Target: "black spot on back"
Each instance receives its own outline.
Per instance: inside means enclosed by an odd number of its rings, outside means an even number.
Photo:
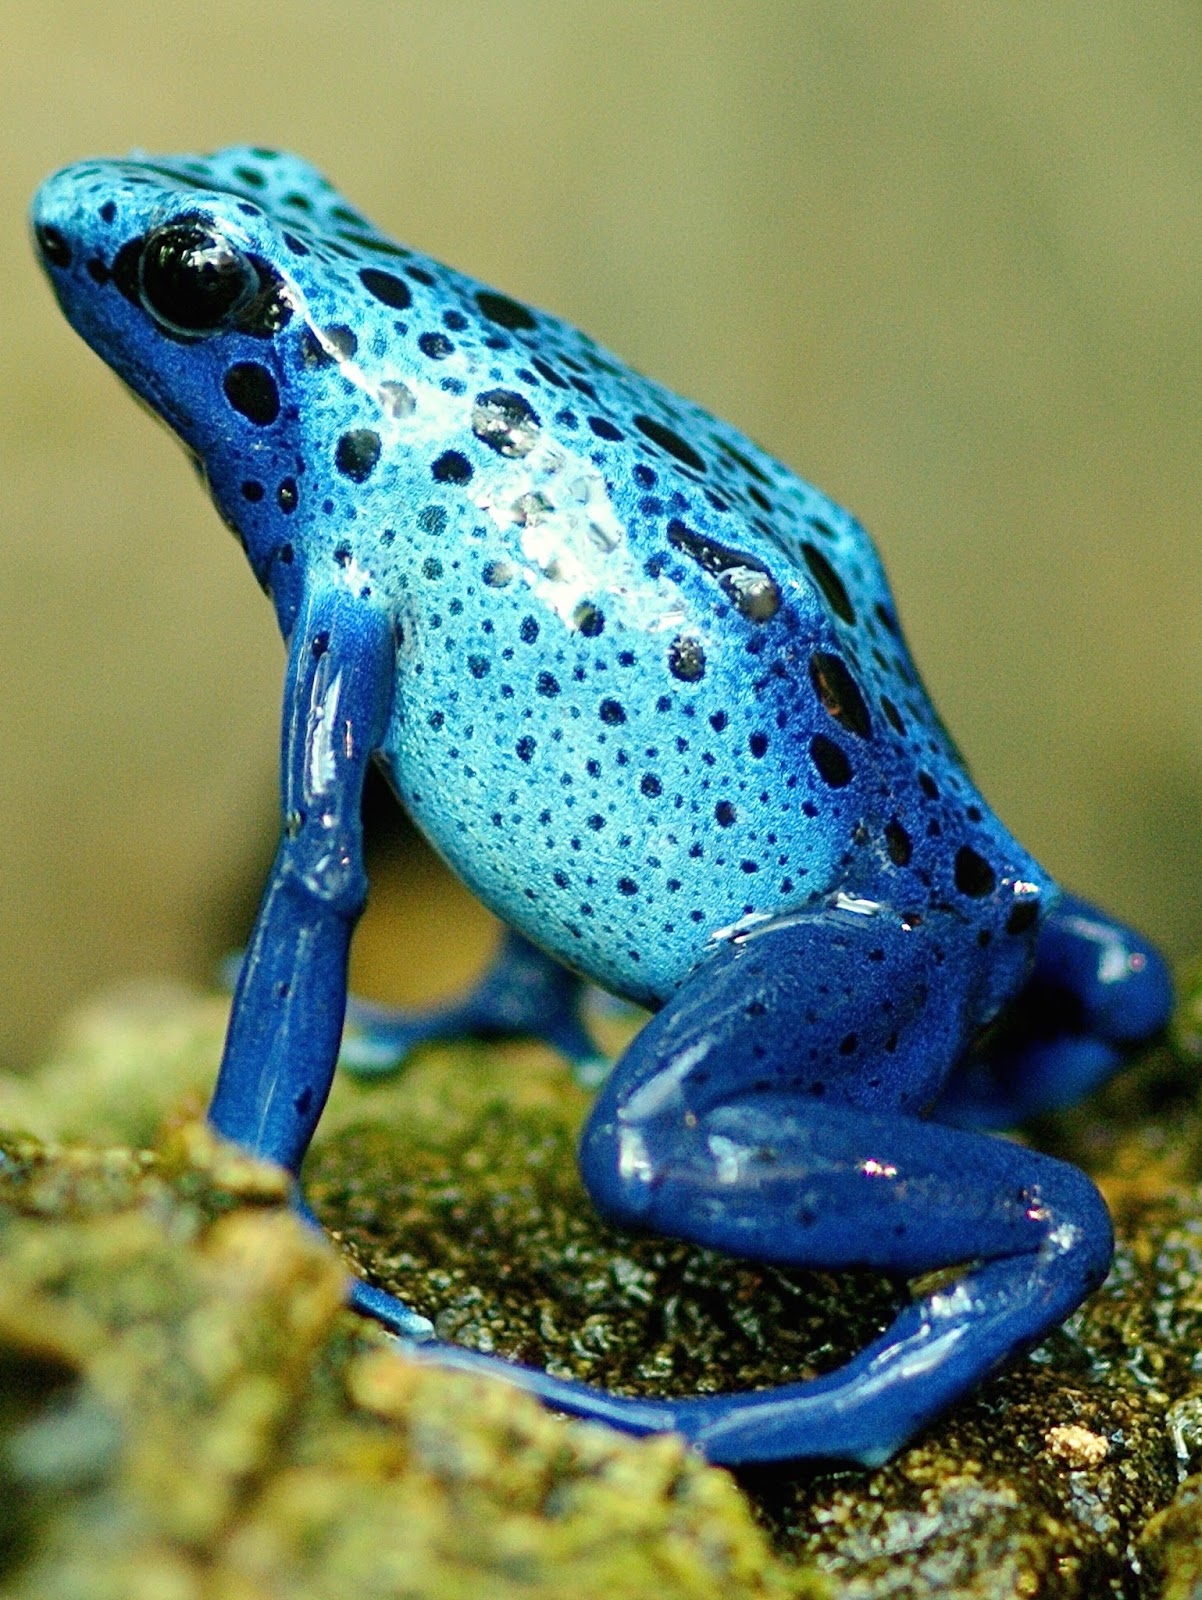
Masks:
[[[704,676],[706,664],[705,652],[700,642],[696,638],[681,634],[673,640],[668,651],[668,666],[674,677],[685,682],[697,682]]]
[[[808,542],[802,542],[802,552],[809,570],[832,611],[844,622],[850,625],[856,622],[856,614],[842,580],[825,555],[815,546]]]
[[[411,305],[412,297],[408,286],[401,278],[390,272],[372,267],[360,269],[359,277],[364,287],[378,300],[394,309],[405,309]]]
[[[387,257],[404,258],[409,252],[391,241],[374,234],[344,229],[340,230],[342,238],[359,247]]]
[[[957,851],[954,867],[954,881],[958,890],[969,897],[978,898],[990,894],[996,886],[996,875],[988,862],[969,846],[965,845]]]
[[[530,363],[539,374],[554,386],[562,389],[568,387],[567,380],[560,374],[547,362],[540,357],[535,356]]]
[[[671,429],[654,419],[643,414],[637,414],[632,418],[635,425],[650,441],[685,465],[699,472],[706,472],[706,464],[694,448]]]
[[[461,453],[453,450],[446,450],[432,463],[431,471],[435,481],[459,485],[468,482],[472,475],[472,466]]]
[[[342,475],[357,483],[363,483],[372,472],[379,458],[381,447],[379,436],[371,429],[355,429],[344,433],[338,441],[335,454],[335,465]]]
[[[483,315],[491,322],[512,331],[532,330],[537,327],[536,319],[529,309],[508,297],[494,291],[483,290],[476,293],[476,301]]]
[[[852,778],[852,768],[848,757],[839,745],[825,735],[819,734],[813,737],[810,744],[811,759],[819,775],[828,786],[835,788],[846,786]]]
[[[750,621],[763,622],[774,616],[781,605],[781,591],[769,572],[757,559],[690,529],[678,519],[671,519],[667,529],[669,543],[689,556],[705,571],[718,577],[720,585],[742,615]]]
[[[497,388],[476,395],[472,413],[472,428],[477,438],[504,457],[516,458],[528,454],[537,442],[541,419],[524,397],[515,391]]]
[[[887,851],[893,863],[901,868],[908,865],[912,857],[913,850],[910,836],[895,816],[885,827],[884,834]]]
[[[829,652],[814,652],[810,659],[810,677],[816,691],[827,712],[851,732],[862,738],[870,738],[872,734],[871,718],[862,693],[841,657]]]
[[[887,696],[881,695],[881,706],[889,722],[899,735],[904,735],[906,731],[906,725],[893,701]]]

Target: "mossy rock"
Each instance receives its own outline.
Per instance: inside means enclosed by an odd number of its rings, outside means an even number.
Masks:
[[[176,1130],[157,1152],[47,1147],[29,1136],[7,1138],[0,1159],[0,1357],[4,1402],[0,1418],[0,1583],[13,1600],[300,1600],[576,1596],[816,1596],[824,1590],[773,1557],[729,1477],[700,1463],[674,1438],[639,1445],[595,1426],[561,1423],[511,1387],[413,1365],[341,1308],[345,1274],[333,1250],[289,1212],[281,1172],[230,1153],[195,1123]]]
[[[2,1332],[35,1374],[10,1439],[44,1441],[82,1428],[91,1480],[48,1497],[26,1467],[8,1549],[27,1551],[13,1594],[67,1593],[58,1578],[77,1568],[96,1580],[81,1596],[139,1592],[98,1586],[117,1547],[97,1529],[123,1527],[121,1554],[232,1574],[205,1594],[472,1594],[815,1593],[815,1568],[845,1597],[1190,1595],[1202,1533],[1202,1478],[1178,1480],[1202,1467],[1202,1129],[1192,1067],[1165,1053],[1150,1056],[1080,1111],[1035,1130],[1039,1144],[1086,1166],[1103,1186],[1116,1217],[1120,1247],[1109,1283],[1037,1351],[984,1387],[880,1471],[777,1465],[730,1475],[704,1467],[672,1441],[637,1442],[550,1416],[504,1386],[403,1365],[371,1329],[335,1308],[339,1277],[321,1243],[292,1223],[250,1167],[172,1132],[151,1156],[132,1150],[176,1106],[202,1104],[220,1047],[221,1008],[178,998],[113,1006],[84,1019],[42,1077],[0,1089],[0,1121],[82,1135],[81,1106],[93,1106],[117,1152],[17,1155],[9,1173],[5,1296],[40,1308]],[[432,1317],[445,1337],[631,1393],[710,1392],[792,1380],[833,1366],[887,1322],[907,1289],[869,1274],[784,1272],[606,1228],[592,1213],[575,1172],[573,1141],[587,1102],[558,1060],[536,1048],[465,1046],[423,1052],[400,1077],[371,1088],[338,1084],[306,1171],[312,1201],[349,1259]],[[127,1250],[142,1336],[168,1318],[139,1394],[164,1383],[167,1400],[125,1411],[98,1377],[99,1349],[126,1348],[115,1284]],[[216,1342],[252,1370],[226,1392],[189,1387],[207,1303]],[[129,1501],[132,1467],[153,1427],[177,1442],[155,1458],[190,1483]],[[69,1344],[76,1318],[96,1344]],[[471,1527],[469,1557],[448,1556]]]

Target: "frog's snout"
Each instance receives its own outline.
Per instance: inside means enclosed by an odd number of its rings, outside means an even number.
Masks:
[[[31,206],[30,219],[36,251],[69,320],[78,327],[73,310],[94,296],[96,289],[109,281],[111,264],[118,244],[116,208],[90,195],[86,176],[70,166],[52,175],[36,191]]]
[[[64,192],[63,174],[56,174],[43,183],[36,192],[31,207],[31,220],[34,237],[40,258],[48,268],[67,270],[72,264],[76,256],[74,217],[75,207]]]

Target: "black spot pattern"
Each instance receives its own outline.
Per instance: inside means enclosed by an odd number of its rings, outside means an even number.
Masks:
[[[815,651],[810,657],[810,676],[815,689],[825,709],[849,731],[861,738],[870,738],[872,734],[871,720],[864,697],[842,658],[832,653]]]
[[[376,267],[366,267],[359,270],[360,281],[370,294],[383,304],[397,310],[407,309],[412,303],[411,291],[403,279],[391,272]]]
[[[887,850],[891,860],[897,867],[904,867],[910,864],[913,853],[913,846],[909,835],[898,819],[894,816],[885,827],[884,833]]]
[[[668,662],[669,670],[675,678],[687,683],[696,683],[704,677],[706,665],[706,656],[701,644],[696,638],[681,635],[673,640],[668,651]]]
[[[540,418],[527,400],[515,391],[498,388],[477,394],[472,413],[472,429],[477,438],[501,455],[515,459],[528,454],[539,440]]]
[[[635,426],[651,442],[681,463],[695,471],[703,473],[706,469],[705,462],[692,446],[670,428],[651,417],[636,413],[632,419]]]
[[[472,468],[466,457],[460,452],[448,449],[438,456],[432,464],[431,473],[436,482],[462,486],[472,478]]]
[[[237,362],[227,369],[223,381],[224,392],[231,406],[255,425],[263,427],[275,423],[280,411],[280,401],[278,388],[274,378],[266,368],[257,362]]]
[[[495,291],[481,290],[475,296],[479,308],[488,320],[503,328],[514,331],[534,330],[537,326],[537,320],[528,308]]]
[[[667,528],[669,542],[694,560],[706,572],[718,576],[723,589],[748,620],[762,622],[771,620],[781,605],[781,590],[764,566],[755,559],[710,537],[693,532],[680,519],[671,519]]]
[[[336,445],[335,462],[338,472],[355,483],[364,483],[372,473],[380,457],[381,443],[379,436],[371,429],[362,428],[350,430],[340,437]]]
[[[801,548],[807,566],[830,608],[840,620],[849,625],[855,625],[856,614],[843,581],[825,555],[811,543],[805,542]]]
[[[850,760],[840,746],[824,734],[816,734],[810,742],[810,754],[815,767],[823,782],[832,788],[842,788],[852,780],[852,769]]]
[[[969,897],[978,898],[992,893],[996,886],[996,875],[988,862],[969,846],[965,845],[958,850],[954,862],[954,881],[958,890]]]

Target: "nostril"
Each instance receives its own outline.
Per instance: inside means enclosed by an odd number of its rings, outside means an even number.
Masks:
[[[35,235],[42,254],[51,265],[61,269],[69,268],[72,258],[71,247],[66,237],[58,228],[48,224],[38,224],[35,229]]]

